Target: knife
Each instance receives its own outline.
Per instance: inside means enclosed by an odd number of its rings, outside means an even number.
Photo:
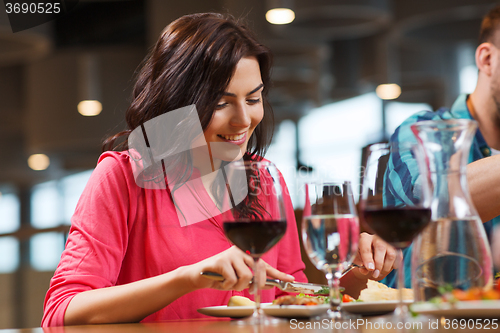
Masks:
[[[283,291],[293,293],[301,293],[311,295],[311,294],[324,295],[329,294],[327,293],[316,294],[321,290],[328,289],[328,285],[324,285],[311,283],[293,282],[288,282],[282,281],[278,279],[266,279],[266,285],[270,286],[274,286],[278,288]],[[223,281],[224,280],[223,276],[217,273],[206,271],[208,272],[201,272],[201,275],[207,278],[219,281]],[[347,269],[342,272],[341,276],[345,275],[351,270],[356,267],[363,267],[355,264],[351,264]],[[341,292],[343,289],[341,287]]]
[[[293,293],[314,294],[323,289],[329,287],[326,285],[316,284],[310,283],[292,282],[288,282],[282,281],[278,279],[266,279],[266,285],[276,287],[283,291]],[[220,274],[207,271],[209,272],[201,272],[201,275],[207,278],[218,281],[223,281],[224,277]]]

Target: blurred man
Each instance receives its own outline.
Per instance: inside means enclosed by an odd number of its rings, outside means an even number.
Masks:
[[[479,41],[480,45],[476,49],[475,60],[479,71],[477,85],[473,93],[469,95],[465,94],[460,95],[450,109],[440,109],[435,112],[426,111],[418,113],[410,117],[397,128],[391,138],[391,142],[417,142],[409,127],[414,123],[425,120],[452,119],[475,119],[479,126],[472,143],[467,170],[468,183],[473,202],[482,220],[488,236],[491,237],[493,225],[500,224],[500,5],[494,8],[484,17],[481,27]],[[418,175],[416,168],[400,160],[396,170],[403,182],[410,180],[405,177],[410,177],[413,185]],[[404,251],[405,259],[406,287],[411,287],[410,261],[411,255],[411,247]],[[395,283],[395,274],[391,274],[382,281],[392,287]],[[500,262],[500,255],[493,254],[498,257]]]

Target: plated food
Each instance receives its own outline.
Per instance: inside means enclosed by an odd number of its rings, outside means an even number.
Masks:
[[[300,294],[298,295],[290,295],[282,296],[276,299],[272,304],[281,306],[286,305],[302,305],[311,306],[324,304],[328,304],[328,296],[313,296]]]
[[[411,310],[416,313],[428,315],[451,317],[452,318],[480,318],[484,319],[495,318],[499,318],[500,314],[500,279],[496,279],[494,288],[485,289],[479,288],[472,288],[466,291],[445,286],[440,288],[441,295],[433,298],[429,301],[416,303],[412,305]]]
[[[359,301],[370,302],[390,301],[394,301],[399,300],[398,291],[397,289],[391,288],[379,282],[371,280],[368,280],[367,287],[360,292]],[[403,300],[410,301],[414,299],[413,289],[403,288]]]
[[[377,281],[369,280],[367,283],[367,288],[362,290],[358,299],[353,298],[347,294],[343,294],[342,299],[343,303],[358,302],[370,302],[393,301],[398,300],[398,290],[387,286]],[[328,303],[328,297],[319,295],[317,296],[312,296],[300,294],[295,296],[291,295],[283,296],[277,299],[273,303],[273,305],[316,305]],[[406,301],[413,301],[414,297],[412,289],[403,288],[403,299]]]
[[[323,296],[330,291],[327,289],[321,291],[321,295],[288,295],[277,298],[273,303],[266,303],[262,304],[263,311],[268,315],[286,318],[305,318],[317,316],[326,313],[329,308],[329,301],[328,296]],[[364,315],[369,315],[389,313],[395,309],[398,297],[396,289],[388,287],[381,283],[369,280],[367,288],[362,291],[360,296],[357,300],[346,294],[343,294],[344,310],[353,313]],[[229,300],[227,306],[217,306],[198,309],[198,312],[208,315],[218,317],[225,317],[240,318],[252,315],[255,302],[243,296],[232,296]],[[413,300],[413,294],[410,289],[406,289],[404,293],[406,299],[405,303],[410,304]]]
[[[470,319],[474,318],[491,319],[490,324],[499,319],[500,313],[500,300],[471,300],[467,301],[458,301],[451,303],[450,302],[436,303],[429,302],[415,303],[411,305],[411,311],[418,314],[426,315],[430,315],[438,317],[457,318],[465,318]],[[489,328],[485,325],[486,321],[482,321],[485,330]],[[498,321],[496,327],[498,329]]]
[[[438,297],[437,300],[446,301],[444,302],[465,301],[491,300],[500,300],[500,292],[492,289],[488,290],[483,290],[479,288],[474,288],[464,291],[459,289],[455,289]]]
[[[322,304],[315,306],[302,306],[290,305],[284,306],[274,305],[271,303],[262,303],[262,311],[267,315],[284,318],[308,318],[321,315],[327,312],[329,308],[329,304]],[[199,312],[206,315],[217,317],[222,317],[241,318],[251,316],[254,308],[253,301],[243,296],[233,296],[229,301],[227,306],[216,306],[197,309]],[[253,305],[247,305],[245,304],[252,304]]]
[[[497,283],[495,288],[486,291],[474,288],[468,291],[454,290],[443,292],[441,296],[437,297],[431,302],[413,304],[413,293],[411,289],[404,289],[405,304],[411,305],[411,310],[415,313],[430,315],[469,318],[496,318],[500,312],[500,287]],[[348,312],[363,315],[380,315],[394,311],[398,302],[397,289],[390,288],[378,282],[370,280],[358,299],[353,299],[345,293],[343,309]],[[329,307],[327,296],[287,295],[279,298],[272,303],[262,303],[262,310],[268,315],[286,318],[304,318],[316,316],[326,313]],[[199,312],[210,316],[240,318],[252,315],[254,304],[252,300],[242,296],[232,296],[229,301],[227,306],[217,306],[198,309]]]
[[[365,289],[361,291],[360,297],[356,300],[347,294],[343,295],[342,299],[344,303],[357,302],[370,302],[393,301],[398,300],[398,290],[387,286],[379,282],[369,280]],[[325,290],[322,290],[322,295],[307,295],[303,294],[282,296],[273,301],[272,305],[287,306],[294,305],[315,306],[329,303],[329,296],[324,296]],[[228,302],[228,306],[250,306],[254,305],[254,302],[247,298],[242,296],[232,296]],[[410,289],[403,289],[403,297],[405,301],[413,301],[413,291]]]
[[[490,289],[472,288],[466,291],[459,289],[446,288],[441,288],[441,295],[431,299],[431,302],[436,304],[443,303],[454,303],[460,301],[469,301],[492,300],[500,300],[500,280],[495,283],[495,289]]]

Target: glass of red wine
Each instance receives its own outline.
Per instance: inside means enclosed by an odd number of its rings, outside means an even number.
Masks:
[[[427,161],[423,152],[417,145],[389,143],[372,144],[368,149],[367,163],[363,173],[360,203],[361,217],[365,227],[372,232],[397,249],[402,250],[410,245],[414,239],[431,221],[432,184]],[[404,263],[402,252],[400,250],[398,256],[399,264],[397,271],[397,286],[399,290],[399,303],[394,314],[397,322],[404,322],[409,320],[408,309],[403,300],[403,291],[405,279],[404,274]],[[419,171],[419,176],[416,182],[412,183],[410,175],[401,161],[408,163],[415,163]]]
[[[223,213],[223,226],[226,237],[236,246],[254,259],[254,279],[252,284],[255,306],[253,316],[244,322],[250,324],[264,324],[271,319],[265,317],[261,310],[260,297],[258,262],[263,254],[269,251],[285,235],[287,224],[284,201],[284,185],[283,180],[274,164],[268,161],[233,161],[223,169],[224,180],[226,184],[227,200],[224,200]]]

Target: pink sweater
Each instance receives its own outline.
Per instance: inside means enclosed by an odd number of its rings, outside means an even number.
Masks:
[[[106,152],[101,157],[80,199],[72,219],[72,224],[66,246],[51,282],[44,303],[43,327],[64,325],[64,313],[73,296],[83,291],[125,284],[169,272],[181,266],[193,264],[228,249],[231,245],[225,236],[219,216],[186,226],[181,226],[173,203],[167,190],[146,190],[136,185],[132,171],[130,158],[127,152]],[[252,298],[247,289],[242,292],[204,289],[186,294],[159,311],[145,318],[142,322],[203,317],[197,312],[197,308],[227,304],[231,296],[240,295]],[[297,281],[306,281],[292,204],[287,195],[286,202],[288,229],[282,240],[262,257],[266,262],[279,270],[295,276]],[[262,290],[262,302],[269,302],[279,295],[279,289]]]

